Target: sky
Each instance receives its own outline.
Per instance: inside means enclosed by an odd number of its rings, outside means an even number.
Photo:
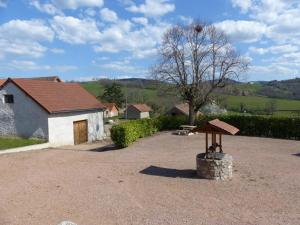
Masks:
[[[169,28],[178,23],[188,24],[194,19],[202,20],[213,24],[228,35],[232,44],[250,63],[249,71],[242,76],[245,81],[268,80],[282,80],[300,77],[300,0],[135,0],[0,0],[0,78],[11,77],[28,77],[58,75],[65,80],[71,80],[84,81],[102,78],[109,78],[113,79],[135,77],[148,78],[150,66],[154,64],[157,58],[157,49],[160,45],[163,33]]]

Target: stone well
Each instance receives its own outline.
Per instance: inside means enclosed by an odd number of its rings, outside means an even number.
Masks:
[[[207,157],[205,157],[205,153],[201,153],[196,156],[197,167],[197,175],[202,178],[217,180],[228,180],[232,178],[233,159],[231,155],[223,153],[209,153]]]

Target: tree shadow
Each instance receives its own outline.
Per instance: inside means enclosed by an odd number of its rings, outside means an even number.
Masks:
[[[113,144],[110,144],[108,145],[97,148],[87,150],[89,151],[94,152],[103,152],[110,151],[121,150],[121,148],[119,148]]]
[[[297,154],[292,154],[292,155],[300,157],[300,153],[295,153]]]
[[[148,167],[141,171],[139,172],[142,174],[150,175],[154,176],[158,176],[176,178],[184,178],[195,179],[199,179],[201,178],[197,177],[196,170],[188,169],[182,170],[167,168],[159,167],[151,165],[151,166]]]

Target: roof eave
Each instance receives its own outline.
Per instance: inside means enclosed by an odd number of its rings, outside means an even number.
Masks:
[[[53,114],[68,113],[77,112],[92,111],[97,111],[95,110],[99,111],[103,111],[106,109],[104,108],[90,108],[88,109],[83,109],[67,110],[51,111],[48,113]]]

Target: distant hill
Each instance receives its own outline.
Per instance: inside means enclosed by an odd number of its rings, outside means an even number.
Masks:
[[[233,80],[226,80],[227,85],[225,88],[217,89],[214,93],[221,94],[240,96],[261,96],[265,97],[287,99],[300,100],[300,78],[293,79],[280,81],[260,81],[244,83]],[[168,85],[165,83],[159,82],[151,79],[137,78],[129,78],[127,79],[118,79],[114,80],[106,79],[101,79],[97,81],[93,81],[93,83],[97,82],[103,86],[116,82],[125,87],[130,88],[155,89]],[[92,82],[81,82],[84,83],[90,83]]]
[[[271,97],[278,98],[295,99],[300,100],[300,78],[297,78],[293,79],[280,81],[276,81],[276,80],[261,84],[262,84],[262,88],[259,89],[257,93],[260,95]]]
[[[251,82],[245,83],[228,80],[226,88],[218,89],[214,92],[214,97],[217,102],[229,111],[236,112],[247,112],[253,114],[265,114],[272,104],[276,109],[275,115],[300,115],[300,78],[282,81],[259,82]],[[167,84],[149,79],[132,78],[128,79],[121,79],[115,80],[103,79],[96,81],[82,82],[81,85],[90,92],[101,99],[105,86],[115,82],[119,83],[122,87],[123,91],[127,97],[128,103],[145,103],[158,110],[162,113],[167,111],[175,104],[181,102],[178,93],[173,89],[164,88],[171,84]]]

